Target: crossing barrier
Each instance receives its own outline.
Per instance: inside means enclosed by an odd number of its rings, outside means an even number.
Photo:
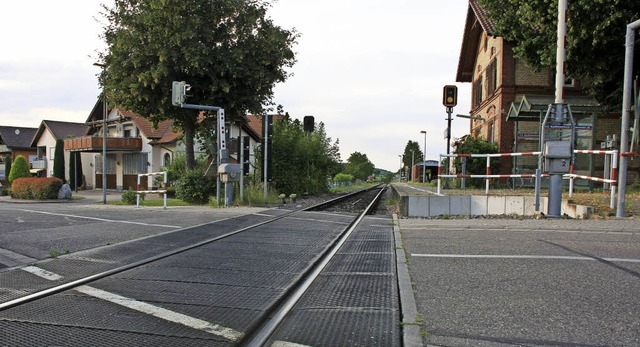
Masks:
[[[140,206],[140,194],[145,193],[163,193],[164,199],[163,206],[165,210],[167,207],[167,172],[165,171],[163,172],[150,173],[142,174],[138,174],[136,191],[137,195],[136,202],[138,209]],[[161,176],[159,175],[164,175],[163,188],[165,189],[157,190],[140,190],[141,178],[145,176],[150,177]]]

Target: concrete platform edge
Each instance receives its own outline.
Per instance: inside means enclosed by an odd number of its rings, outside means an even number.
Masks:
[[[420,330],[420,324],[418,321],[418,314],[417,307],[412,286],[405,253],[402,242],[397,214],[393,214],[393,227],[395,242],[395,250],[397,262],[397,269],[398,283],[401,305],[401,322],[403,334],[403,346],[410,347],[417,347],[424,346]]]

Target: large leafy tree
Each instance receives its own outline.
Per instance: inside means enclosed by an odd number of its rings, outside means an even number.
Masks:
[[[373,163],[368,159],[367,155],[359,152],[353,152],[349,157],[345,169],[345,173],[350,174],[356,179],[365,180],[374,173],[375,167]]]
[[[187,103],[224,107],[229,121],[248,112],[260,113],[264,106],[270,105],[275,83],[285,81],[289,74],[284,70],[295,63],[295,56],[292,48],[298,36],[294,30],[286,30],[277,26],[265,15],[270,4],[265,0],[115,0],[113,7],[104,6],[103,14],[106,20],[103,36],[108,48],[100,56],[105,66],[100,76],[100,84],[105,87],[111,103],[127,109],[149,119],[155,124],[166,119],[171,119],[184,131],[188,168],[193,168],[195,160],[193,150],[194,138],[198,131],[209,132],[198,120],[198,111],[174,107],[171,102],[171,91],[172,81],[185,81],[192,86]]]
[[[578,78],[589,83],[586,91],[606,107],[617,109],[621,103],[626,25],[640,18],[640,2],[625,0],[572,0],[568,2],[567,65],[568,76]],[[496,27],[496,34],[516,44],[513,53],[534,68],[554,67],[556,59],[557,19],[558,0],[478,0],[488,12]],[[636,49],[634,69],[636,75],[640,70],[640,41],[636,40]]]
[[[301,122],[297,119],[293,120],[287,115],[274,123],[272,148],[273,182],[275,187],[278,191],[286,194],[307,192],[314,195],[328,190],[327,179],[332,177],[340,171],[340,157],[338,145],[338,141],[332,143],[331,138],[327,137],[324,124],[320,122],[312,133],[305,133]],[[262,171],[262,153],[260,153],[256,164]]]
[[[422,162],[424,157],[419,145],[418,142],[409,140],[405,148],[402,158],[403,167],[408,167],[410,168],[417,163]],[[410,169],[409,174],[410,176],[413,169]]]

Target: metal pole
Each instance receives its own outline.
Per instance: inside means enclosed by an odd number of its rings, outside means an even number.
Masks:
[[[422,175],[421,173],[422,178],[422,182],[425,183],[426,181],[426,166],[427,156],[426,151],[427,153],[426,142],[426,131],[422,130],[419,132],[422,134],[424,134],[424,149],[422,165]]]
[[[107,98],[106,91],[103,87],[103,129],[102,127],[103,132],[102,167],[102,177],[103,199],[103,204],[107,204],[106,191],[106,186],[107,182],[106,177],[107,171],[106,173],[107,149],[106,141],[107,123]]]
[[[78,158],[77,156],[78,152],[73,152],[74,154],[74,180],[75,190],[76,194],[78,191],[78,187],[77,172],[77,162]]]
[[[240,180],[239,182],[240,188],[239,186],[240,201],[243,202],[244,200],[244,162],[247,158],[244,158],[244,138],[242,132],[242,125],[240,125],[239,138],[240,145],[239,162],[241,166]]]
[[[453,109],[452,107],[447,107],[447,112],[448,116],[447,121],[448,121],[447,130],[447,155],[451,154],[450,153],[450,149],[451,129],[451,123],[452,119],[451,117]],[[446,161],[446,174],[449,175],[450,173],[450,158],[451,157],[447,156]],[[449,189],[450,188],[449,183],[449,179],[448,176],[445,180],[445,189]]]
[[[567,27],[566,23],[567,5],[567,0],[559,0],[558,5],[557,40],[556,73],[555,94],[555,108],[554,121],[559,123],[563,122],[564,102],[564,88],[566,63],[566,35]],[[549,179],[548,212],[548,216],[557,218],[561,217],[562,189],[562,174],[552,173]]]
[[[623,91],[622,116],[620,143],[620,156],[618,168],[618,181],[619,193],[617,199],[617,204],[616,217],[620,218],[624,217],[624,210],[626,202],[626,186],[628,159],[625,154],[629,149],[630,111],[631,113],[632,76],[634,53],[635,30],[640,29],[640,19],[627,26],[626,36],[625,63]]]
[[[268,139],[269,135],[268,120],[268,115],[265,114],[264,117],[264,139],[263,158],[263,173],[264,181],[263,179],[264,193],[264,201],[267,202],[268,192],[268,163],[267,157],[268,149]]]

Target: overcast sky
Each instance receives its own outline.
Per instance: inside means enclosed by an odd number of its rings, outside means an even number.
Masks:
[[[408,141],[417,141],[423,150],[424,136],[420,131],[427,130],[427,159],[437,159],[439,153],[446,153],[446,113],[442,101],[442,87],[447,84],[454,84],[468,4],[467,0],[436,1],[429,0],[278,0],[269,12],[275,23],[286,29],[295,28],[301,35],[295,48],[298,62],[292,69],[294,76],[276,87],[274,102],[282,105],[292,117],[301,119],[306,115],[313,115],[317,122],[324,122],[329,136],[334,140],[339,139],[342,159],[346,160],[355,151],[366,154],[376,167],[397,171],[400,166],[400,157]],[[99,36],[102,27],[97,23],[101,3],[112,4],[104,0],[22,0],[4,2],[0,15],[0,125],[37,127],[43,119],[77,122],[85,121],[99,94],[95,51],[105,47]],[[469,114],[470,84],[458,84],[459,102],[453,113]],[[453,117],[452,136],[459,137],[468,133],[468,120]]]

